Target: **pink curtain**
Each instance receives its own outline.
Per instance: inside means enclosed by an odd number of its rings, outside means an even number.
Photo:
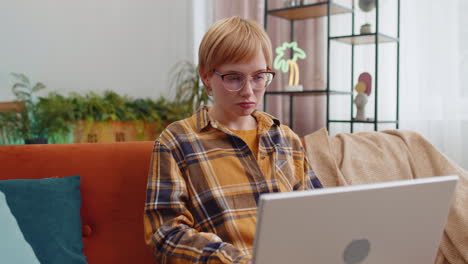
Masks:
[[[214,15],[215,21],[226,17],[235,16],[239,16],[244,18],[253,20],[263,26],[264,8],[264,1],[262,0],[217,0],[213,1],[214,5]]]
[[[304,86],[304,90],[320,90],[326,88],[326,40],[324,24],[327,22],[323,19],[310,19],[295,22],[295,39],[300,47],[308,54],[306,60],[297,60],[300,70],[300,83]],[[293,122],[292,126],[294,131],[301,136],[311,133],[326,126],[326,96],[295,96],[293,100]],[[245,18],[253,20],[264,27],[264,0],[240,0],[236,1],[228,0],[218,0],[214,2],[214,16],[215,20],[236,15]],[[272,41],[273,49],[279,46],[284,42],[290,42],[290,23],[286,20],[269,15],[267,23],[267,31]],[[291,125],[289,118],[290,101],[289,96],[267,95],[267,107],[266,111],[277,117],[285,124]],[[277,70],[277,74],[273,83],[268,89],[270,91],[281,91],[286,87],[288,80],[288,73],[283,73]],[[274,9],[283,7],[283,0],[268,0],[268,9]],[[305,1],[310,4],[313,1]],[[273,56],[276,56],[273,50]],[[263,109],[262,105],[259,109]]]

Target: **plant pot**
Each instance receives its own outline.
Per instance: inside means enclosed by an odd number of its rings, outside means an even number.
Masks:
[[[48,144],[48,139],[46,138],[38,138],[34,139],[25,139],[25,144]]]
[[[76,143],[107,143],[114,142],[137,141],[154,141],[157,137],[159,124],[156,122],[152,123],[140,121],[95,121],[91,122],[85,121],[79,121],[74,123],[73,142]]]
[[[368,34],[372,33],[371,25],[367,24],[365,24],[361,26],[360,31],[361,34]]]

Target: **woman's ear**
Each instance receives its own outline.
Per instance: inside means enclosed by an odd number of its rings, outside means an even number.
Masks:
[[[207,88],[211,87],[210,82],[210,80],[207,73],[200,73],[200,76],[204,86]]]
[[[209,74],[205,73],[199,73],[204,86],[208,95],[211,96],[212,96],[212,90],[211,81],[209,77]]]

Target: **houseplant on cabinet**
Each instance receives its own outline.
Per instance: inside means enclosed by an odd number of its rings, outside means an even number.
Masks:
[[[69,133],[70,128],[62,117],[62,116],[68,112],[67,105],[54,105],[48,104],[46,99],[36,96],[38,92],[47,88],[43,83],[39,82],[33,85],[26,75],[19,73],[11,73],[16,80],[12,87],[12,91],[16,98],[17,104],[23,106],[18,109],[0,113],[0,127],[2,128],[3,142],[7,138],[9,142],[21,143],[22,140],[27,144],[44,144],[48,143],[48,137],[53,135]]]

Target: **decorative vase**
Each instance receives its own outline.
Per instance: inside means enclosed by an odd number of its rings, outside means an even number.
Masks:
[[[369,12],[375,8],[376,4],[376,0],[359,0],[358,5],[361,10],[365,12]]]

